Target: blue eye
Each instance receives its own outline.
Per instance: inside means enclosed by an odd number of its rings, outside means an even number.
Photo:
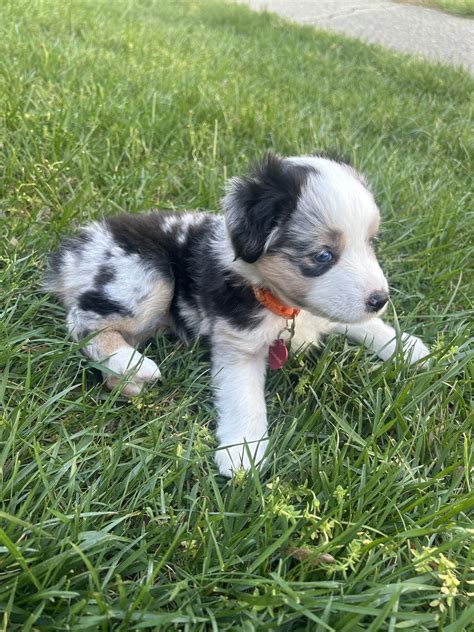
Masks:
[[[334,257],[333,253],[328,249],[323,249],[323,250],[313,256],[314,261],[318,262],[319,263],[326,264],[332,261]]]

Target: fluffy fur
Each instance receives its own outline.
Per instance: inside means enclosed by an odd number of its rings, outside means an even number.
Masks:
[[[388,285],[370,243],[378,231],[379,211],[364,178],[347,165],[321,157],[281,158],[270,154],[247,176],[230,180],[222,205],[224,214],[154,212],[143,215],[119,215],[84,227],[76,236],[65,240],[50,260],[46,288],[61,298],[67,310],[67,326],[75,341],[91,336],[84,350],[88,357],[102,364],[106,384],[111,388],[120,383],[126,396],[136,396],[145,384],[161,377],[158,366],[135,348],[161,328],[170,328],[187,342],[201,335],[208,340],[212,358],[212,378],[218,414],[217,434],[219,445],[216,458],[220,473],[229,476],[238,468],[262,461],[267,445],[267,422],[264,389],[268,350],[286,322],[262,306],[255,298],[253,287],[265,287],[287,305],[301,308],[292,349],[318,342],[323,334],[338,331],[367,346],[385,360],[396,351],[396,332],[379,318],[388,300]],[[404,333],[401,341],[407,361],[414,362],[429,352],[420,340]]]

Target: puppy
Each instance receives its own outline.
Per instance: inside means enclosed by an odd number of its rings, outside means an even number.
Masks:
[[[268,154],[248,176],[230,179],[222,204],[223,214],[155,212],[142,215],[118,215],[86,226],[75,236],[65,240],[50,260],[45,287],[61,298],[67,311],[67,327],[76,342],[90,336],[83,353],[102,366],[108,388],[120,383],[124,394],[130,397],[140,394],[144,384],[160,378],[159,366],[136,350],[137,345],[154,335],[159,328],[169,328],[188,342],[201,335],[209,342],[212,361],[212,378],[218,415],[217,432],[219,443],[216,459],[220,473],[227,476],[262,460],[268,441],[264,385],[269,353],[271,366],[280,367],[287,357],[284,341],[290,339],[293,350],[318,341],[323,334],[340,332],[370,348],[384,361],[394,353],[397,344],[395,330],[380,319],[389,299],[387,282],[371,246],[379,226],[379,211],[364,178],[349,166],[323,157],[280,157]],[[403,333],[400,345],[408,362],[415,362],[429,352],[419,339]]]

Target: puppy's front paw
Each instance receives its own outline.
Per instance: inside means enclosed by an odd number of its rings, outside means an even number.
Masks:
[[[408,364],[412,364],[429,355],[430,351],[419,338],[405,333],[403,333],[401,338],[403,347],[403,357]],[[384,361],[392,357],[397,352],[397,343],[394,338],[377,350],[377,355]]]
[[[429,355],[430,351],[421,340],[417,337],[405,333],[402,335],[403,349],[403,354],[406,361],[410,364],[414,363]]]
[[[240,444],[235,441],[236,445],[230,445],[231,441],[219,447],[216,453],[215,458],[220,474],[231,478],[239,469],[250,470],[252,462],[256,467],[263,462],[269,439],[264,438],[255,441],[239,439]]]
[[[106,384],[108,388],[112,389],[122,380],[124,375],[128,377],[122,388],[122,394],[128,397],[133,397],[139,395],[143,389],[146,383],[152,382],[158,380],[161,376],[159,369],[155,362],[136,351],[124,348],[119,350],[104,363],[105,365],[117,375],[106,374]]]

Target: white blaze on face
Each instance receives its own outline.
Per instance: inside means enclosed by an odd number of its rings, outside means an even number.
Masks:
[[[296,163],[313,166],[317,172],[309,177],[301,194],[294,218],[294,227],[299,239],[307,241],[310,233],[337,231],[341,236],[337,262],[322,275],[308,279],[308,289],[306,297],[309,308],[332,319],[344,322],[357,322],[376,315],[367,310],[367,299],[376,292],[388,292],[388,285],[369,241],[376,233],[379,222],[379,212],[372,195],[359,175],[349,167],[326,159],[305,157],[291,160]]]

